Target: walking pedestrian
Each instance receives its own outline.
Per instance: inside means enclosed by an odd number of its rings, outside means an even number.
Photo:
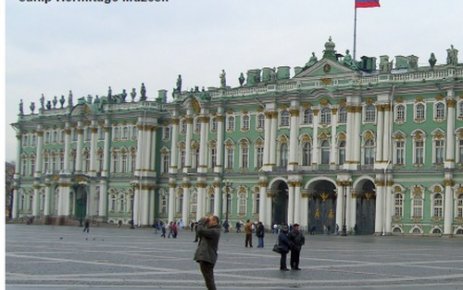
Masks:
[[[263,223],[259,221],[256,228],[256,235],[258,239],[258,248],[263,248],[264,246],[264,239],[265,229]]]
[[[161,238],[162,236],[165,240],[166,236],[166,227],[164,222],[162,221],[160,222],[161,230]]]
[[[288,226],[284,225],[283,225],[278,236],[278,243],[280,250],[280,256],[281,254],[280,261],[280,270],[283,271],[290,271],[287,267],[287,254],[289,251],[290,247],[290,243],[287,234],[288,236]]]
[[[248,219],[244,227],[245,235],[245,247],[248,247],[248,244],[252,249],[252,224],[249,219]]]
[[[83,232],[85,232],[89,233],[89,229],[90,223],[89,219],[86,219],[84,223],[84,227]]]
[[[205,281],[206,286],[208,290],[216,290],[213,271],[215,264],[217,260],[217,253],[221,230],[219,219],[217,216],[203,217],[198,223],[197,232],[198,232],[199,240],[198,246],[194,256],[194,260],[200,264],[200,269],[202,274]]]
[[[291,248],[290,265],[292,270],[302,270],[299,268],[299,264],[301,248],[305,243],[305,238],[302,232],[299,227],[298,223],[294,224],[292,230],[288,235],[288,239],[290,242]]]

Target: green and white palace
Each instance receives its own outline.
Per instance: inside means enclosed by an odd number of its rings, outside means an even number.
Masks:
[[[215,214],[232,226],[240,220],[262,221],[268,230],[273,224],[296,223],[317,233],[340,231],[359,234],[463,235],[463,64],[458,64],[458,50],[452,46],[447,51],[447,59],[437,63],[434,54],[420,67],[417,56],[380,56],[378,63],[375,57],[362,57],[360,61],[353,61],[349,52],[338,54],[330,37],[319,60],[314,52],[303,66],[251,69],[239,77],[239,87],[227,87],[224,70],[217,88],[182,90],[181,75],[168,101],[166,90],[159,90],[158,96],[148,96],[145,86],[113,95],[110,88],[106,96],[89,96],[73,100],[72,93],[47,100],[43,94],[38,103],[31,103],[26,114],[21,100],[17,123],[12,124],[16,131],[17,147],[13,215],[14,220],[31,220],[35,223],[56,224],[74,224],[85,219],[107,223],[149,226],[156,220],[181,221],[186,225],[207,214]]]

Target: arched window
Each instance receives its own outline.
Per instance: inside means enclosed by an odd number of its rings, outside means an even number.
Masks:
[[[126,208],[125,207],[126,203],[125,201],[125,197],[122,193],[119,198],[119,212],[125,212]]]
[[[256,168],[260,169],[263,165],[263,159],[264,147],[262,142],[256,142],[256,148],[255,146],[256,154]]]
[[[444,120],[445,116],[445,105],[441,102],[435,104],[435,119],[438,120]]]
[[[374,164],[375,156],[375,146],[374,141],[370,139],[371,140],[366,140],[364,148],[364,164],[366,165],[370,165]]]
[[[211,167],[214,168],[217,164],[217,151],[215,146],[214,146],[210,148],[211,162]]]
[[[395,164],[400,165],[404,165],[405,163],[405,143],[404,139],[399,139],[395,141]]]
[[[231,169],[233,168],[234,154],[234,148],[231,146],[227,146],[226,151],[226,163],[227,161],[226,167],[227,169]]]
[[[437,217],[439,218],[443,217],[443,198],[441,194],[439,193],[435,194],[434,193],[433,203],[433,207],[432,214],[433,212],[433,217]]]
[[[399,123],[403,123],[405,120],[405,106],[403,105],[397,105],[396,108],[396,112],[395,121]]]
[[[339,108],[338,116],[339,120],[337,121],[341,124],[343,124],[347,123],[347,111],[346,106],[345,108],[344,106]]]
[[[419,122],[421,122],[425,120],[425,108],[424,104],[420,103],[417,103],[415,107],[415,120]]]
[[[327,140],[323,140],[321,144],[321,164],[329,164],[330,160],[329,161],[330,155],[330,144]]]
[[[257,117],[257,129],[264,129],[265,123],[265,115],[263,114],[259,114]]]
[[[249,166],[249,147],[246,141],[241,144],[241,168],[248,168]]]
[[[215,117],[211,119],[211,131],[214,132],[217,130],[217,118]]]
[[[458,152],[459,164],[463,164],[463,139],[460,139],[458,145]]]
[[[281,111],[280,118],[280,126],[289,126],[289,112],[285,110],[283,111]]]
[[[419,139],[414,141],[414,147],[415,158],[414,162],[416,165],[420,165],[424,164],[424,141],[421,139]]]
[[[287,157],[288,151],[288,147],[286,143],[282,143],[280,147],[280,166],[285,167],[286,167],[288,162]]]
[[[169,165],[169,152],[166,151],[162,153],[161,158],[161,172],[164,173],[168,173]]]
[[[331,109],[327,107],[325,107],[321,109],[320,123],[323,124],[327,125],[331,123]]]
[[[302,145],[302,166],[310,166],[311,164],[312,147],[310,142],[304,142]]]
[[[434,140],[434,151],[435,157],[434,155],[435,160],[435,164],[443,164],[444,162],[444,140],[442,139],[437,139],[439,140]]]
[[[309,108],[307,109],[305,109],[303,115],[302,123],[305,124],[312,124],[313,122],[313,113],[311,109]]]
[[[209,214],[213,214],[214,213],[215,203],[215,198],[214,194],[209,194]]]
[[[245,131],[249,130],[249,117],[248,115],[244,115],[242,118],[242,130],[246,130]]]
[[[423,203],[422,194],[415,194],[413,195],[412,204],[412,218],[417,219],[421,219],[423,215]]]
[[[110,208],[111,211],[115,211],[116,207],[116,197],[115,195],[111,195],[111,199]]]
[[[240,215],[244,215],[246,214],[247,206],[247,201],[246,194],[245,192],[241,192],[238,197],[238,214]]]
[[[227,131],[233,131],[235,128],[235,120],[233,116],[229,116],[227,119]]]
[[[160,213],[163,217],[167,216],[167,211],[168,197],[166,193],[164,192],[162,192],[160,196]]]
[[[403,213],[403,195],[399,193],[398,193],[396,194],[395,195],[395,200],[394,215],[397,217],[402,217]]]
[[[343,165],[345,163],[346,157],[346,142],[344,141],[340,141],[339,145],[338,158],[339,165]]]
[[[460,194],[457,199],[456,204],[456,217],[459,218],[463,218],[463,194]]]
[[[191,194],[190,209],[190,213],[196,213],[197,211],[197,194],[198,193],[194,192]]]

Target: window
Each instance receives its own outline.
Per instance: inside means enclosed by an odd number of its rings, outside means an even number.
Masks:
[[[340,107],[338,114],[338,118],[340,119],[337,121],[341,124],[343,124],[347,123],[347,111],[346,107]]]
[[[249,130],[249,117],[248,115],[244,115],[242,118],[242,130],[246,130],[245,131]]]
[[[331,123],[331,112],[330,108],[326,107],[325,107],[321,110],[320,123],[323,124],[327,125]]]
[[[91,139],[91,128],[87,127],[86,129],[85,127],[85,141],[90,141]]]
[[[423,140],[416,140],[415,143],[415,164],[420,165],[424,164],[424,144]]]
[[[445,107],[444,103],[440,102],[435,104],[435,119],[439,121],[440,121],[444,120],[445,116]]]
[[[264,129],[265,123],[265,115],[263,114],[259,114],[257,117],[257,129]]]
[[[98,135],[99,135],[98,139],[100,140],[104,140],[105,133],[104,130],[105,132],[104,128],[100,127],[99,129],[98,127]]]
[[[121,172],[124,173],[128,172],[128,155],[126,151],[123,151],[121,155]]]
[[[180,168],[183,168],[185,165],[185,150],[183,149],[181,149],[180,154]]]
[[[209,197],[209,214],[213,214],[214,212],[215,203],[215,199],[214,194],[210,194]]]
[[[138,131],[137,126],[133,126],[132,131],[132,140],[137,140],[138,136]]]
[[[255,196],[254,207],[254,213],[258,214],[259,212],[260,214],[260,195],[259,188],[256,188],[254,195]]]
[[[403,213],[403,195],[399,193],[398,192],[395,196],[395,200],[394,215],[397,217],[402,217]]]
[[[53,131],[53,138],[52,139],[53,143],[57,143],[58,141],[58,133],[55,129],[55,131]]]
[[[166,152],[164,152],[161,157],[162,159],[161,163],[162,165],[161,172],[164,173],[168,173],[169,163],[169,154]]]
[[[77,129],[73,129],[72,132],[72,141],[75,141],[73,142],[77,141],[78,137],[77,138],[78,133],[77,135]]]
[[[444,140],[436,140],[434,141],[435,149],[435,164],[443,164],[444,162]]]
[[[48,130],[45,134],[45,139],[44,143],[46,144],[50,143],[50,133]]]
[[[136,164],[136,150],[132,148],[131,151],[131,172],[135,172]]]
[[[31,157],[30,161],[31,165],[31,175],[34,175],[35,169],[35,157]]]
[[[367,105],[365,109],[365,122],[375,122],[375,118],[376,112],[375,106],[372,104],[368,105]]]
[[[119,127],[115,127],[114,130],[114,138],[112,139],[116,140],[119,140],[120,138],[120,129]]]
[[[170,139],[170,128],[171,127],[167,126],[163,128],[163,139]]]
[[[459,140],[458,151],[459,163],[462,164],[463,164],[463,139],[461,139]]]
[[[303,113],[302,123],[305,124],[312,124],[313,122],[313,113],[311,109],[305,109]]]
[[[217,152],[215,147],[214,147],[212,148],[211,149],[211,167],[214,168],[217,164]]]
[[[243,192],[239,194],[238,199],[238,214],[241,215],[245,215],[246,213],[246,207],[247,209],[246,203],[247,199],[246,198],[246,193]]]
[[[375,156],[375,145],[373,140],[368,140],[365,142],[364,151],[364,164],[367,165],[372,165],[374,164]]]
[[[118,172],[119,170],[119,157],[117,153],[118,152],[113,152],[113,171],[111,172]]]
[[[419,122],[421,122],[425,120],[425,108],[424,104],[420,103],[415,105],[415,120]]]
[[[280,147],[280,166],[285,167],[287,166],[288,162],[287,156],[288,154],[288,147],[286,143],[282,143]]]
[[[88,151],[84,151],[84,170],[85,172],[89,172],[90,170],[90,153]]]
[[[456,212],[456,217],[459,218],[463,218],[463,194],[460,194],[457,199],[456,202],[456,207],[457,205]]]
[[[195,133],[200,133],[201,129],[201,120],[200,118],[196,118],[195,121]]]
[[[120,212],[124,212],[125,210],[125,199],[124,195],[120,195],[119,200],[119,210]]]
[[[245,144],[241,144],[241,168],[248,168],[248,166],[249,160],[248,162],[249,154],[249,148],[247,143],[243,143]]]
[[[345,163],[346,157],[346,143],[345,141],[341,141],[339,144],[338,160],[339,164],[339,165],[343,165]]]
[[[199,165],[199,160],[200,150],[198,145],[193,151],[192,149],[193,159],[192,161],[195,163],[192,164],[192,168],[198,168],[200,164]]]
[[[215,132],[217,129],[217,119],[215,116],[213,119],[212,117],[211,124],[211,131]]]
[[[256,168],[261,168],[263,165],[263,160],[264,146],[263,148],[262,144],[258,144],[256,148]]]
[[[437,217],[439,218],[443,217],[443,199],[442,195],[438,193],[434,195],[433,204],[433,208],[432,213],[433,211],[433,217]]]
[[[227,131],[232,131],[236,128],[234,127],[235,123],[234,125],[235,120],[233,116],[229,116],[227,119]]]
[[[176,207],[176,211],[177,213],[181,213],[183,208],[183,193],[179,194],[178,193]]]
[[[399,105],[397,106],[396,107],[396,112],[395,121],[399,123],[403,123],[405,120],[405,106],[403,105]]]
[[[396,154],[395,158],[395,164],[402,165],[406,164],[405,163],[404,155],[405,153],[405,142],[401,140],[395,142],[396,151],[395,149]]]
[[[311,164],[312,147],[310,142],[304,142],[302,145],[302,166],[310,166]]]
[[[227,169],[231,169],[233,168],[233,164],[234,154],[233,147],[227,147],[226,152],[227,159],[226,160],[227,162],[226,167]]]
[[[116,207],[116,197],[117,196],[113,195],[111,197],[111,204],[110,209],[111,211],[115,211]]]
[[[30,195],[29,198],[28,210],[31,211],[32,211],[33,203],[33,195]]]
[[[168,203],[167,193],[166,195],[163,191],[161,194],[160,208],[160,212],[161,216],[166,216],[167,214],[167,201]]]
[[[180,128],[181,134],[186,134],[187,129],[187,125],[185,120],[182,120],[180,124]]]
[[[197,193],[195,192],[194,191],[191,195],[190,209],[190,213],[196,213],[197,209]]]
[[[287,127],[285,126],[289,126],[289,112],[285,110],[286,111],[281,111],[280,118],[280,126]]]
[[[463,101],[460,101],[458,104],[458,118],[463,118]]]
[[[329,164],[330,152],[330,145],[328,141],[327,140],[323,140],[321,144],[321,164]]]
[[[103,162],[104,158],[104,155],[102,150],[99,150],[97,154],[97,159],[99,172],[102,172],[103,170],[104,160]]]
[[[412,213],[413,213],[412,217],[415,218],[422,218],[423,202],[421,195],[416,195],[413,197],[412,204]]]

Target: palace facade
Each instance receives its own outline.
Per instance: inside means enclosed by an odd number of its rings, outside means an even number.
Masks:
[[[148,98],[145,87],[115,95],[109,90],[107,96],[79,98],[75,104],[72,94],[46,101],[43,95],[38,110],[31,104],[29,114],[25,114],[22,102],[17,122],[11,125],[16,129],[18,140],[12,217],[17,220],[33,217],[35,223],[70,224],[87,218],[101,222],[147,226],[159,219],[165,221],[182,220],[186,225],[207,214],[215,214],[233,226],[239,220],[261,220],[267,228],[276,223],[300,223],[304,228],[317,232],[341,230],[359,234],[430,234],[463,235],[463,65],[458,63],[458,51],[451,46],[445,64],[437,64],[432,53],[428,66],[419,66],[417,56],[395,56],[395,63],[381,55],[378,68],[374,57],[362,57],[360,62],[354,62],[348,52],[344,55],[337,54],[330,38],[319,61],[314,53],[307,64],[291,71],[287,66],[248,70],[246,77],[241,74],[239,87],[227,87],[224,71],[218,88],[182,90],[180,75],[171,100],[167,101],[167,91],[161,89],[157,98]]]

